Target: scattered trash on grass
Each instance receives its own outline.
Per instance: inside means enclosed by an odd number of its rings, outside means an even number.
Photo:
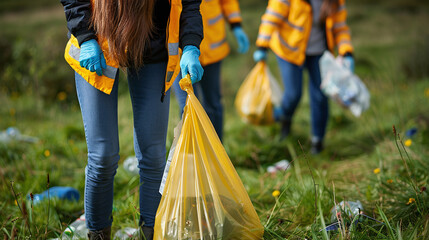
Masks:
[[[138,160],[136,157],[137,156],[130,156],[124,161],[123,166],[123,168],[128,172],[134,175],[139,175]]]
[[[331,209],[331,224],[325,228],[320,230],[320,231],[324,230],[329,231],[338,230],[342,224],[342,220],[346,225],[351,226],[352,224],[356,224],[363,221],[362,216],[366,218],[377,222],[381,224],[385,224],[384,223],[366,215],[363,212],[363,207],[360,201],[359,200],[355,201],[342,201]]]
[[[289,168],[290,164],[288,160],[284,159],[280,161],[279,161],[273,165],[267,167],[267,172],[273,175],[274,175],[278,172],[282,171],[286,171]]]
[[[417,132],[418,131],[416,127],[415,127],[408,129],[405,135],[407,136],[405,137],[410,137],[414,136]]]
[[[70,240],[87,239],[88,230],[86,226],[86,222],[84,213],[82,215],[67,227],[59,239],[66,240]]]
[[[49,196],[49,198],[56,198],[64,200],[77,201],[79,200],[80,196],[79,191],[71,187],[55,186],[56,187],[52,187],[45,191],[39,194],[34,194],[32,198],[30,193],[27,197],[28,200],[32,200],[33,204],[37,204],[41,202]],[[48,193],[49,190],[49,195]]]
[[[121,240],[134,239],[138,233],[138,229],[136,228],[126,227],[126,228],[118,230],[115,234],[113,238],[113,239],[117,240]]]
[[[26,142],[30,143],[34,143],[38,141],[38,138],[33,137],[24,135],[22,135],[18,129],[14,127],[10,127],[5,130],[0,132],[0,143],[8,143],[14,141]]]

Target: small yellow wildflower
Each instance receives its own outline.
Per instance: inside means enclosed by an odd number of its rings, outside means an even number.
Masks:
[[[374,174],[379,174],[380,172],[380,168],[377,168],[373,170]]]
[[[425,96],[429,98],[429,88],[426,88],[425,91]]]
[[[60,101],[64,101],[67,97],[67,93],[62,91],[63,92],[59,92],[57,96],[57,99]]]
[[[274,192],[273,190],[272,196],[274,197],[278,197],[280,195],[280,191],[279,190],[275,190]]]
[[[415,199],[413,198],[409,198],[409,202],[408,200],[407,205],[409,205],[415,202]]]
[[[13,108],[10,109],[10,114],[12,117],[15,116],[16,112],[17,111]]]
[[[44,152],[44,156],[47,157],[49,157],[51,154],[49,150],[45,150]]]
[[[411,146],[412,142],[412,140],[411,139],[407,139],[404,143],[405,146],[407,147]]]
[[[393,180],[392,179],[388,179],[387,182],[389,184],[393,183]]]

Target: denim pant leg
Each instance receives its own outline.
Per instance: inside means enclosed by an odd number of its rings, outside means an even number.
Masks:
[[[328,99],[323,93],[320,88],[321,82],[321,75],[320,71],[319,62],[321,55],[316,56],[307,56],[306,59],[305,65],[309,72],[310,79],[309,84],[311,115],[312,137],[322,141],[325,135],[328,118],[329,110],[328,103]]]
[[[202,104],[214,127],[220,139],[222,140],[223,134],[223,106],[221,102],[221,83],[220,79],[221,61],[202,67],[204,68],[204,74],[201,81],[193,85],[195,94],[201,100]],[[187,94],[183,90],[182,91],[176,78],[173,88],[181,110],[183,114],[183,108],[186,103],[186,98]],[[181,78],[179,73],[178,79],[182,79]],[[202,92],[202,96],[200,96],[199,92]]]
[[[82,114],[88,151],[88,162],[85,171],[86,175],[84,201],[85,215],[88,229],[94,231],[103,229],[110,226],[112,222],[113,186],[113,182],[119,159],[119,149],[118,126],[117,110],[118,76],[116,78],[113,89],[110,95],[104,93],[96,89],[82,78],[79,74],[75,73],[76,88]]]
[[[168,91],[162,103],[160,100],[162,88],[163,89],[167,63],[147,64],[138,69],[128,68],[128,81],[134,116],[134,145],[136,156],[139,162],[140,184],[140,225],[150,226],[154,226],[156,213],[161,197],[159,190],[160,185],[166,161],[166,140],[168,123],[170,95]]]
[[[291,120],[296,109],[298,105],[302,95],[302,77],[303,67],[291,63],[277,56],[278,63],[282,78],[284,86],[284,93],[282,99],[282,107],[284,116],[286,120]]]

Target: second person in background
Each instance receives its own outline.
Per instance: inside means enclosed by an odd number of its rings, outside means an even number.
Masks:
[[[221,101],[221,81],[220,77],[221,61],[229,54],[230,48],[226,39],[226,29],[225,20],[227,20],[234,35],[238,43],[238,53],[246,53],[249,48],[249,40],[241,25],[242,20],[238,0],[202,0],[200,8],[203,21],[204,34],[204,38],[200,45],[201,55],[199,59],[204,69],[204,74],[201,82],[194,84],[194,89],[195,93],[198,97],[202,97],[202,104],[210,119],[220,139],[222,140],[223,124],[223,107]],[[187,94],[179,88],[179,81],[175,81],[173,86],[182,114],[186,101]],[[179,80],[184,74],[179,74]]]
[[[309,86],[311,114],[312,141],[311,153],[316,154],[323,150],[323,141],[328,120],[328,99],[320,90],[321,78],[319,66],[319,61],[325,49],[334,52],[334,46],[338,47],[338,53],[344,57],[344,63],[353,73],[354,69],[353,50],[349,28],[346,23],[347,13],[345,6],[345,0],[270,0],[262,19],[256,44],[259,48],[254,53],[255,62],[266,60],[268,47],[272,50],[276,55],[285,89],[280,109],[275,109],[275,118],[282,123],[281,134],[283,138],[289,135],[293,115],[302,95],[302,74],[304,66],[309,72]]]

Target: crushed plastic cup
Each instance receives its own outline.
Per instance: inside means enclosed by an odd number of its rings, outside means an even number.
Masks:
[[[363,207],[360,201],[358,200],[356,201],[342,201],[331,209],[331,222],[334,222],[339,220],[342,213],[346,213],[350,219],[358,215],[363,211]]]
[[[80,197],[79,191],[71,187],[57,186],[53,187],[52,187],[45,191],[39,194],[34,194],[32,199],[33,203],[33,204],[37,204],[41,202],[45,199],[49,197],[50,199],[55,198],[57,198],[63,200],[78,201]],[[31,200],[31,196],[29,194],[26,199]]]
[[[366,215],[363,212],[363,207],[360,201],[359,200],[355,201],[343,201],[336,205],[331,209],[331,224],[330,224],[324,228],[320,229],[320,231],[334,231],[339,229],[343,223],[350,225],[354,224],[355,225],[360,222],[365,218],[384,225],[384,223],[376,219]],[[344,212],[347,216],[346,220],[342,215]]]
[[[136,156],[130,156],[124,161],[123,166],[123,168],[128,172],[134,175],[138,175],[139,173],[138,162],[138,158],[137,160]]]
[[[10,127],[5,130],[0,132],[0,142],[5,143],[7,143],[15,141],[26,142],[30,143],[34,143],[38,141],[38,138],[33,137],[29,136],[23,135],[21,133],[17,128],[13,127]]]
[[[285,171],[289,168],[290,164],[290,162],[288,160],[284,159],[277,162],[273,165],[267,167],[267,172],[272,174],[276,174],[276,173],[281,171]]]

